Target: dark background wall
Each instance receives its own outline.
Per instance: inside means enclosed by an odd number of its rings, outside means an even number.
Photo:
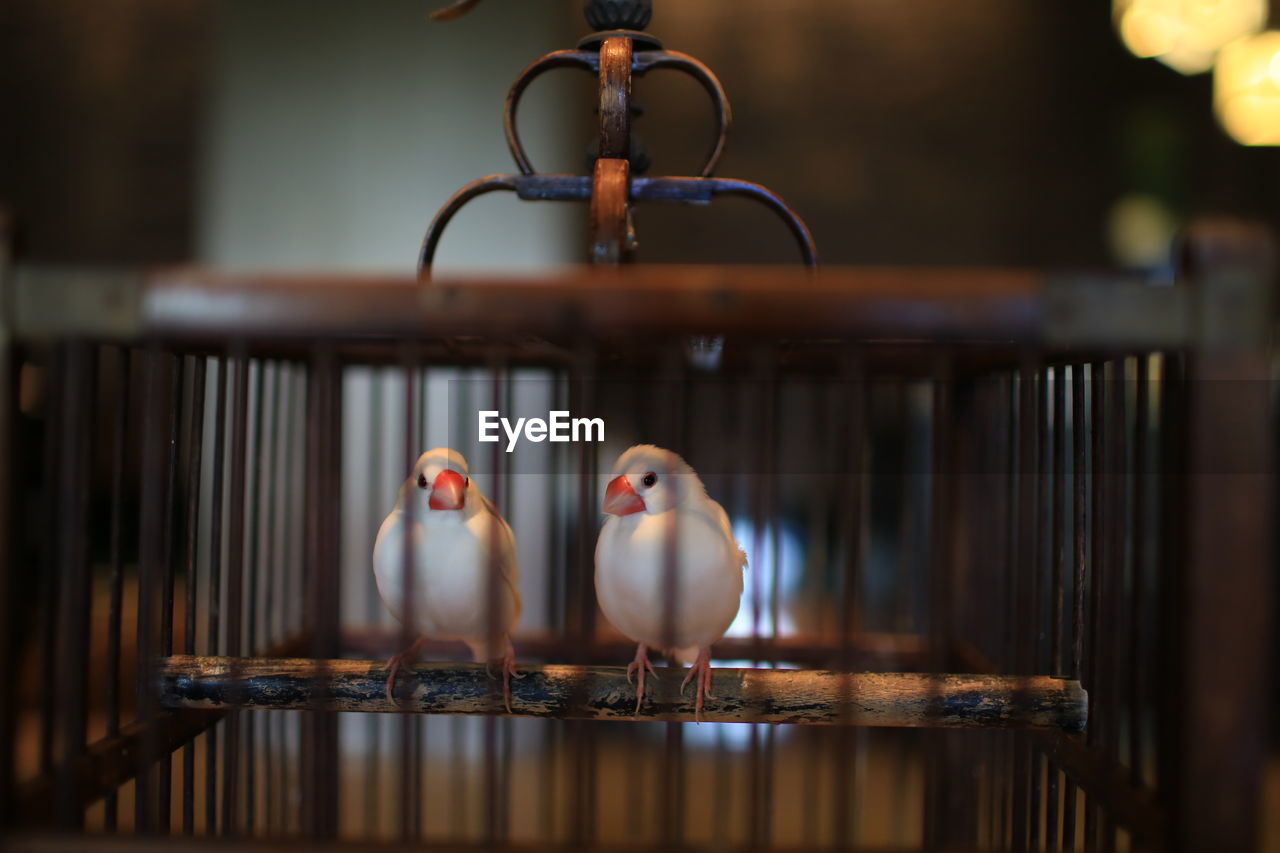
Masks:
[[[836,3],[826,0],[659,0],[651,29],[671,47],[700,57],[720,75],[734,104],[735,123],[720,174],[758,181],[776,189],[808,219],[828,263],[972,263],[1092,266],[1113,264],[1106,224],[1116,201],[1135,192],[1155,198],[1176,218],[1222,210],[1280,220],[1280,149],[1238,147],[1213,123],[1209,76],[1191,78],[1129,55],[1112,32],[1108,3],[1030,3],[1025,0],[864,0]],[[218,181],[236,166],[220,143],[234,118],[215,83],[245,75],[220,66],[241,53],[219,43],[244,34],[225,22],[263,20],[246,4],[185,0],[20,0],[0,6],[4,118],[0,123],[0,199],[16,209],[29,259],[49,261],[163,261],[197,257],[211,150],[218,159]],[[511,68],[573,41],[584,28],[574,0],[488,0],[462,21],[441,26],[424,21],[433,4],[380,1],[361,4],[359,14],[414,33],[425,56],[487,56],[498,32]],[[639,214],[643,261],[791,261],[794,250],[775,221],[744,202],[729,201],[710,209],[649,208]],[[653,173],[688,174],[697,166],[712,128],[704,95],[692,82],[656,73],[636,88],[647,113],[636,125],[654,155]],[[457,152],[498,135],[501,88],[463,60],[446,82],[453,96],[431,115],[431,134],[414,146],[424,171],[457,171]],[[591,136],[590,81],[566,72],[534,88],[568,93],[543,102],[567,143],[562,163],[577,164]],[[333,52],[331,19],[351,19],[351,4],[320,0],[290,6],[299,23],[269,34],[292,56]],[[364,111],[360,138],[403,133],[403,123]],[[483,122],[456,121],[468,91]],[[511,166],[497,146],[481,171],[507,171]],[[444,191],[431,182],[424,209],[443,202]],[[480,207],[476,226],[510,200]],[[555,226],[573,232],[582,220],[561,217]],[[459,173],[441,177],[440,186],[476,177]],[[292,143],[303,158],[310,144],[304,135]],[[542,214],[522,211],[512,227]],[[417,246],[404,246],[406,270]],[[402,44],[385,59],[403,61]],[[379,62],[377,49],[360,61]]]
[[[22,256],[37,262],[131,263],[190,258],[196,206],[196,174],[213,11],[209,0],[13,0],[0,5],[0,202],[15,210]]]
[[[1111,28],[1109,3],[1029,3],[1022,0],[865,0],[839,4],[821,0],[700,0],[696,3],[658,3],[652,28],[673,48],[697,55],[720,75],[734,104],[736,122],[720,173],[762,182],[778,191],[809,220],[825,261],[847,263],[983,263],[1081,266],[1110,264],[1106,226],[1112,205],[1128,193],[1154,194],[1178,217],[1217,210],[1276,217],[1280,211],[1280,149],[1247,149],[1231,142],[1213,121],[1209,75],[1191,78],[1128,54]],[[649,212],[640,218],[647,258],[787,260],[793,256],[784,234],[768,219],[742,208],[731,215],[708,215],[707,211]],[[700,91],[653,80],[641,85],[661,89],[665,106],[639,121],[641,132],[654,135],[656,170],[688,169],[702,152],[706,106]],[[653,131],[665,120],[696,131]]]

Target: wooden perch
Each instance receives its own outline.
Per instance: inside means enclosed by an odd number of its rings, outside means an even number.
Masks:
[[[1076,681],[1041,676],[875,673],[750,669],[714,669],[712,691],[702,714],[703,721],[925,727],[1045,728],[1082,732],[1087,714],[1086,693]],[[174,656],[159,662],[160,701],[165,707],[207,709],[233,706],[275,710],[321,709],[363,712],[405,712],[460,715],[504,713],[499,681],[478,664],[423,664],[401,672],[392,702],[384,695],[387,672],[382,662],[367,661]],[[659,669],[658,679],[649,678],[644,706],[635,714],[635,693],[622,667],[520,666],[521,678],[511,682],[514,715],[566,719],[694,721],[693,692],[683,697],[678,688],[686,670]]]

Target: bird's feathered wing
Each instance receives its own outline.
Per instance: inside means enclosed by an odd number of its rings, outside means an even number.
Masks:
[[[696,511],[705,516],[729,539],[733,540],[732,527],[726,512],[718,502],[704,494]],[[699,649],[695,646],[673,649],[672,656],[680,663],[684,665],[692,665],[696,661]],[[739,558],[738,564],[729,568],[741,574],[747,566],[747,557],[744,550],[738,545],[737,550]]]
[[[480,497],[484,510],[497,525],[496,559],[500,574],[507,586],[514,602],[515,614],[514,619],[518,620],[522,612],[522,600],[518,589],[519,571],[513,530],[494,504],[482,493]]]

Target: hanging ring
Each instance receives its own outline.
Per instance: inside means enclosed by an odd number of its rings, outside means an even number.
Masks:
[[[713,175],[725,148],[727,135],[732,121],[732,113],[728,98],[719,80],[709,68],[694,57],[676,51],[635,51],[631,62],[633,74],[638,76],[657,68],[668,68],[683,72],[694,78],[710,96],[716,116],[717,132],[704,163],[696,176],[709,177]],[[545,55],[526,68],[514,82],[507,96],[504,111],[504,130],[508,146],[518,170],[525,175],[532,175],[537,173],[526,152],[516,126],[519,103],[525,91],[533,81],[547,71],[559,68],[574,67],[598,73],[600,66],[600,52],[577,50],[562,50]]]

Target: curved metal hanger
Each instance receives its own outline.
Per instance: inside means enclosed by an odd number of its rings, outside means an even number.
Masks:
[[[586,5],[588,19],[600,32],[582,41],[577,49],[550,52],[524,69],[509,89],[504,109],[504,132],[519,174],[486,176],[463,186],[444,204],[427,229],[419,254],[419,277],[428,278],[444,230],[461,208],[478,196],[499,191],[514,192],[521,200],[590,202],[591,263],[621,264],[634,259],[636,240],[632,216],[633,204],[643,202],[707,204],[718,195],[739,195],[763,204],[783,219],[798,244],[805,265],[817,265],[817,253],[812,236],[802,219],[776,194],[757,183],[711,177],[723,153],[732,116],[729,101],[718,79],[707,66],[687,54],[664,50],[656,39],[636,30],[648,24],[649,4],[646,0],[590,0]],[[710,96],[717,118],[717,135],[697,176],[650,178],[631,174],[633,78],[663,67],[693,76]],[[599,153],[591,175],[555,175],[538,173],[529,158],[517,130],[517,116],[522,96],[533,80],[550,70],[569,67],[579,68],[599,74]],[[459,17],[477,5],[481,0],[460,0],[431,16],[442,21]]]

